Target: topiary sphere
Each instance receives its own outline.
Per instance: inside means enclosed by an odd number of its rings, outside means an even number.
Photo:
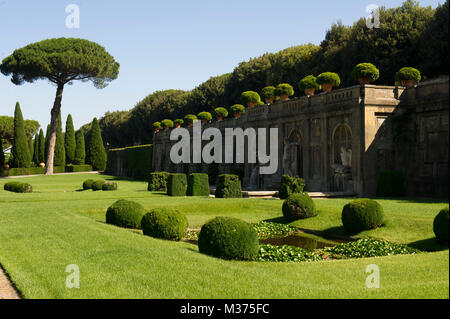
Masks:
[[[193,114],[189,114],[185,116],[184,119],[186,123],[192,124],[193,122],[198,120],[197,116]]]
[[[95,181],[91,179],[84,181],[83,184],[83,189],[86,190],[92,189],[92,186]]]
[[[230,107],[230,111],[231,111],[233,115],[238,114],[245,114],[245,107],[243,105],[239,104],[236,104]]]
[[[317,77],[317,83],[321,85],[326,84],[330,84],[334,87],[339,87],[341,83],[341,81],[339,76],[337,73],[329,72],[324,72]]]
[[[222,107],[219,107],[214,110],[214,113],[216,117],[221,117],[225,118],[228,117],[228,112],[226,108]]]
[[[142,218],[145,213],[144,207],[138,203],[122,199],[116,202],[108,208],[106,215],[106,223],[109,224],[124,228],[139,229],[140,227]]]
[[[356,66],[352,72],[352,77],[357,80],[363,79],[367,79],[370,81],[376,81],[379,77],[379,71],[376,67],[376,66],[370,63],[361,63]]]
[[[251,225],[239,219],[227,217],[217,217],[203,225],[199,234],[198,245],[200,252],[208,255],[229,260],[252,260],[257,256],[259,249],[259,244],[257,232],[255,230]]]
[[[95,191],[101,191],[103,188],[103,186],[105,182],[104,180],[97,180],[93,182],[92,186],[92,190]]]
[[[283,84],[279,84],[276,88],[276,95],[279,96],[286,95],[289,97],[293,96],[294,95],[294,91],[293,87],[289,84],[285,83],[281,83]]]
[[[276,88],[273,86],[268,86],[264,88],[263,88],[261,92],[261,96],[264,100],[267,99],[275,98],[276,94],[275,95]]]
[[[402,68],[397,72],[395,76],[395,80],[398,82],[406,82],[410,81],[419,82],[421,79],[421,75],[420,71],[414,68],[410,67],[406,67]]]
[[[102,186],[102,190],[105,191],[116,191],[118,187],[117,188],[117,183],[113,182],[105,182]]]
[[[174,121],[174,125],[175,124],[183,125],[184,124],[184,120],[182,119],[177,119]]]
[[[308,75],[301,80],[299,81],[298,86],[300,90],[310,89],[314,89],[318,90],[320,89],[320,85],[317,82],[317,78],[312,75]]]
[[[155,122],[154,121],[153,125],[152,125],[155,130],[160,129],[162,129],[162,125],[161,122],[157,122],[159,121]]]
[[[313,201],[310,196],[306,193],[294,193],[287,198],[283,204],[282,209],[283,215],[286,220],[290,222],[301,219],[304,219],[316,216],[317,214],[315,210],[315,205]]]
[[[251,91],[246,91],[241,94],[241,102],[246,105],[250,103],[252,103],[256,104],[261,102],[261,98],[257,92]]]
[[[369,199],[357,199],[344,206],[342,214],[342,222],[345,229],[348,233],[358,233],[362,231],[367,230],[378,228],[384,225],[384,212],[382,206],[377,202],[373,200]]]
[[[185,236],[186,230],[188,226],[188,222],[187,217],[175,210],[167,208],[157,208],[144,215],[141,222],[141,226],[144,235],[156,238],[179,241]]]
[[[443,241],[449,241],[449,208],[447,207],[440,211],[440,212],[436,217],[434,221],[434,226],[433,224],[434,232],[435,234],[437,239]]]
[[[163,127],[172,128],[174,125],[173,121],[169,119],[166,119],[162,121],[161,124]]]
[[[203,121],[210,121],[212,120],[212,116],[211,113],[207,112],[200,112],[198,115],[198,119],[202,120]]]

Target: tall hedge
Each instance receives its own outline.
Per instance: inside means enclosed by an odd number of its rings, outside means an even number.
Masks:
[[[47,127],[45,137],[45,142],[44,153],[45,151],[44,158],[46,159],[48,154],[48,150],[50,135],[50,125],[47,125]]]
[[[56,135],[56,140],[54,158],[54,165],[57,166],[65,166],[66,162],[65,150],[64,143],[64,138],[62,129],[61,112],[58,119],[58,123]]]
[[[84,135],[83,130],[79,130],[76,134],[76,145],[74,157],[74,164],[78,165],[82,165],[85,164],[86,153],[85,146],[85,139]]]
[[[117,175],[142,180],[148,180],[148,175],[152,170],[152,152],[153,148],[152,145],[143,145],[139,146],[110,150],[109,150],[107,155],[108,156],[106,173],[113,175]]]
[[[170,174],[167,183],[167,194],[170,196],[177,197],[181,197],[186,196],[187,188],[187,178],[186,174]]]
[[[194,173],[189,176],[187,192],[188,197],[189,196],[209,196],[210,194],[209,183],[209,178],[207,174],[198,173]]]
[[[45,163],[46,158],[45,157],[45,138],[44,133],[42,129],[40,129],[39,136],[39,147],[38,145],[39,151],[38,149],[39,155],[39,164],[41,163]]]
[[[76,143],[75,132],[72,118],[71,114],[69,114],[66,121],[65,135],[64,138],[65,142],[66,162],[69,164],[74,164],[75,156]]]
[[[22,168],[27,168],[31,166],[31,156],[30,151],[28,145],[28,140],[25,133],[24,123],[22,114],[19,102],[17,102],[15,107],[14,120],[14,139],[12,149],[13,163],[13,167]]]
[[[98,118],[94,118],[91,131],[88,137],[87,145],[86,156],[87,163],[93,166],[94,170],[103,171],[106,169],[107,157],[102,138],[99,123],[97,119]]]

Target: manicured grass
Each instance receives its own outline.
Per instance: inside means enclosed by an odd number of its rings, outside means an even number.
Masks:
[[[106,208],[120,198],[134,200],[142,204],[148,210],[155,207],[175,207],[187,215],[191,227],[198,227],[213,216],[224,215],[236,217],[252,222],[281,217],[281,200],[250,199],[172,198],[147,192],[147,183],[118,180],[119,190],[114,192],[80,192],[82,181],[93,175],[70,175],[65,176],[21,178],[17,180],[32,183],[34,194],[16,194],[2,191],[5,180],[0,180],[0,262],[26,298],[449,298],[449,250],[439,252],[365,259],[330,261],[310,263],[265,263],[224,261],[199,254],[197,247],[186,243],[167,242],[143,236],[137,231],[120,229],[104,223]],[[432,240],[432,221],[444,202],[421,203],[398,200],[381,201],[390,222],[385,228],[361,234],[405,243]],[[339,232],[341,208],[349,199],[316,200],[320,213],[318,217],[294,224],[305,228]],[[78,264],[81,272],[81,289],[66,289],[65,284],[67,274],[65,270],[68,264]],[[366,266],[376,264],[380,267],[381,289],[365,288]]]

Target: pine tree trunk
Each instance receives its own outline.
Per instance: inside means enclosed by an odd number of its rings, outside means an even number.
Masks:
[[[48,146],[48,149],[46,163],[46,175],[53,175],[54,161],[54,157],[56,141],[56,137],[58,124],[58,120],[61,108],[61,104],[64,86],[64,84],[58,84],[56,95],[53,107],[51,111],[50,135]]]

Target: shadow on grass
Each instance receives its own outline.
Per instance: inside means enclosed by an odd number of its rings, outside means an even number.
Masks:
[[[427,239],[409,243],[408,246],[426,252],[436,252],[446,250],[450,249],[449,248],[448,243],[439,242],[436,238],[431,238]]]
[[[430,198],[420,198],[394,197],[376,197],[372,199],[379,200],[385,200],[396,201],[399,203],[407,203],[426,204],[439,204],[448,205],[449,203],[448,199]]]

